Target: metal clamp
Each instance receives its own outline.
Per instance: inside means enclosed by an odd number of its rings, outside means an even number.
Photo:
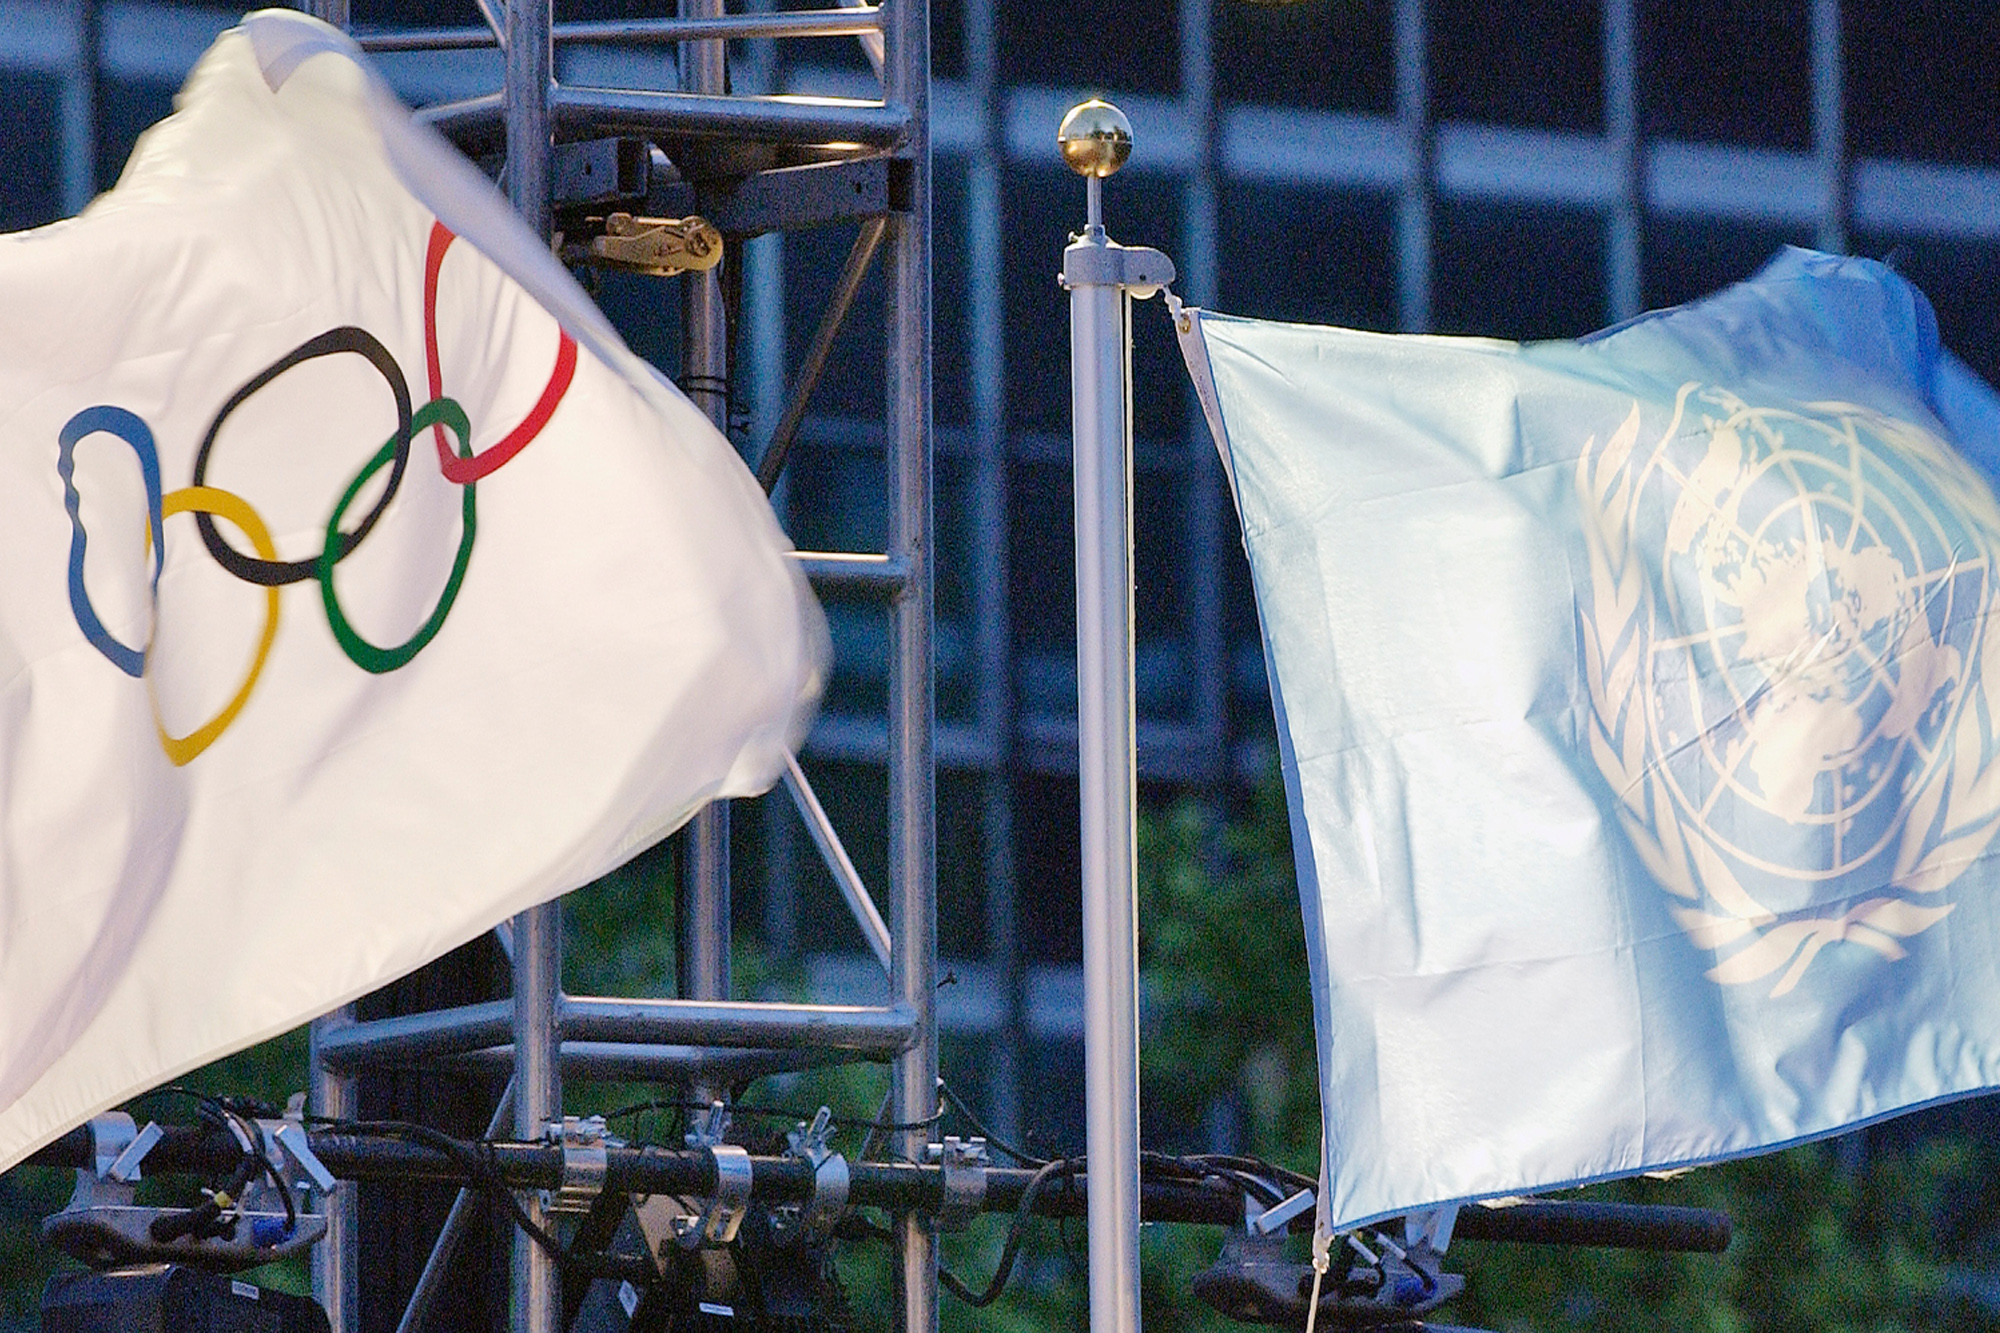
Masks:
[[[802,1122],[788,1134],[788,1157],[808,1163],[814,1171],[813,1195],[807,1200],[774,1213],[773,1221],[778,1230],[795,1237],[800,1244],[811,1245],[823,1240],[846,1210],[851,1175],[844,1157],[829,1147],[834,1128],[829,1108],[822,1105],[809,1126]]]
[[[991,1161],[986,1140],[981,1137],[963,1138],[948,1135],[941,1143],[927,1144],[927,1158],[942,1168],[942,1200],[937,1219],[940,1230],[953,1231],[965,1229],[982,1208],[987,1185],[987,1171]]]
[[[1064,267],[1058,279],[1066,290],[1082,286],[1114,286],[1127,289],[1136,299],[1149,298],[1176,278],[1176,269],[1171,259],[1160,251],[1148,247],[1126,246],[1113,242],[1095,242],[1079,239],[1064,251]]]
[[[606,216],[604,234],[590,238],[584,245],[589,258],[606,265],[656,276],[712,269],[722,260],[722,234],[702,217],[670,218],[635,217],[630,213],[616,212]]]
[[[701,1215],[676,1217],[673,1223],[676,1240],[685,1249],[727,1245],[734,1241],[749,1206],[753,1185],[753,1169],[748,1151],[739,1145],[715,1144],[708,1147],[714,1166],[716,1181],[715,1193],[703,1201]]]
[[[731,1118],[725,1103],[716,1101],[696,1119],[684,1137],[688,1147],[708,1149],[714,1166],[716,1185],[713,1195],[702,1201],[700,1214],[675,1216],[671,1225],[677,1243],[686,1249],[726,1245],[734,1241],[750,1203],[753,1179],[752,1165],[747,1149],[722,1142]]]
[[[544,1205],[551,1213],[587,1213],[603,1190],[607,1176],[606,1122],[602,1116],[581,1117],[565,1116],[559,1123],[551,1122],[544,1132],[548,1141],[559,1145],[562,1151],[562,1172],[558,1189],[543,1192]]]

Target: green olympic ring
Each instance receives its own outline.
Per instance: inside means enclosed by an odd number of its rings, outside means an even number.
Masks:
[[[317,576],[329,625],[343,650],[355,665],[375,675],[393,672],[413,659],[439,631],[448,615],[466,575],[476,533],[475,485],[463,485],[462,537],[452,569],[436,607],[421,627],[403,644],[385,648],[370,643],[355,631],[340,607],[334,584],[334,567],[341,553],[339,524],[371,477],[395,460],[407,437],[400,430],[372,457],[342,495],[328,521],[326,540],[316,565]],[[426,427],[441,423],[457,437],[460,457],[472,458],[469,418],[457,401],[441,396],[422,406],[413,416],[408,430],[412,436]]]

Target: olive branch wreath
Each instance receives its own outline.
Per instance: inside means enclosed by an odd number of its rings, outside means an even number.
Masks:
[[[1721,985],[1743,985],[1783,970],[1769,993],[1775,998],[1793,990],[1821,950],[1840,941],[1861,945],[1893,961],[1908,955],[1901,941],[1939,924],[1954,905],[1927,906],[1904,896],[1874,896],[1836,914],[1773,913],[1746,890],[1725,857],[1698,828],[1682,827],[1659,759],[1649,754],[1642,700],[1634,689],[1647,647],[1652,594],[1632,538],[1640,491],[1630,464],[1641,426],[1637,401],[1631,412],[1598,450],[1593,436],[1578,459],[1576,480],[1590,569],[1589,606],[1576,609],[1592,713],[1587,733],[1593,759],[1618,796],[1617,813],[1631,846],[1654,878],[1681,901],[1670,913],[1697,947],[1717,952],[1744,943],[1706,973]],[[2000,672],[1972,671],[1972,690],[1950,735],[1951,755],[1902,811],[1889,886],[1922,896],[1939,893],[1984,853],[2000,826],[2000,764],[1989,763],[2000,706]],[[1921,469],[1985,541],[1988,555],[2000,545],[2000,512],[1982,480],[1925,432],[1849,404],[1806,405],[1862,421]],[[1682,385],[1662,445],[1679,433],[1687,401],[1701,386]],[[1980,647],[1997,628],[1990,603],[1980,609]],[[1732,395],[1710,391],[1740,413],[1748,410]]]

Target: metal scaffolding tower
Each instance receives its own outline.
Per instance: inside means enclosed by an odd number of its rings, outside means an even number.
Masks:
[[[746,1002],[731,997],[728,809],[706,809],[687,830],[678,884],[679,997],[670,999],[589,998],[563,992],[559,904],[530,909],[499,933],[513,964],[512,1000],[363,1022],[348,1007],[313,1025],[311,1109],[325,1116],[355,1115],[358,1071],[479,1052],[513,1071],[491,1129],[538,1140],[561,1115],[563,1077],[641,1079],[684,1085],[707,1098],[739,1079],[839,1058],[891,1063],[890,1119],[901,1124],[891,1151],[922,1161],[937,1084],[933,710],[929,40],[924,0],[892,0],[840,10],[725,14],[722,0],[682,0],[676,18],[556,25],[550,0],[479,1],[488,27],[360,35],[366,49],[413,51],[500,47],[505,79],[500,92],[426,110],[424,117],[473,153],[504,148],[503,182],[515,207],[540,234],[551,235],[566,189],[559,158],[642,174],[661,148],[677,167],[648,189],[648,210],[701,212],[725,235],[724,266],[741,259],[740,237],[845,218],[860,220],[860,232],[773,434],[754,463],[767,489],[773,486],[854,293],[879,251],[886,286],[887,550],[799,555],[814,584],[873,594],[889,603],[888,759],[889,901],[886,927],[796,762],[784,783],[890,980],[890,1003],[879,1007]],[[729,92],[727,40],[859,37],[880,69],[878,99],[788,99]],[[726,268],[682,273],[683,386],[718,425],[727,425]],[[566,41],[679,47],[678,91],[569,87],[554,81],[553,46]],[[331,1202],[328,1238],[315,1253],[314,1286],[337,1333],[360,1329],[355,1186],[347,1183]],[[913,1211],[898,1219],[898,1328],[926,1333],[937,1328],[937,1262],[932,1221]],[[524,1235],[515,1236],[511,1326],[520,1333],[557,1333],[561,1313],[554,1262]],[[460,1198],[400,1324],[414,1331],[438,1291],[443,1264],[473,1210]],[[309,13],[349,28],[347,0],[309,0]],[[531,1215],[541,1221],[539,1196],[522,1194]]]

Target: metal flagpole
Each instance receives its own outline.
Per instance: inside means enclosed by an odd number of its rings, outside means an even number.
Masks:
[[[561,1079],[557,1014],[561,981],[561,922],[559,901],[534,907],[515,918],[513,967],[514,1133],[520,1140],[540,1139],[547,1124],[561,1115]],[[505,7],[506,38],[503,103],[506,138],[506,183],[510,201],[538,237],[550,234],[553,144],[550,99],[553,72],[551,0],[512,0]],[[516,1333],[558,1333],[562,1319],[555,1260],[525,1232],[516,1231],[513,1246],[511,1324]],[[526,1192],[521,1200],[531,1220],[545,1225],[547,1217],[539,1192]]]
[[[684,830],[676,892],[680,997],[688,999],[726,1000],[730,993],[730,812],[728,803],[716,800],[697,813]],[[680,275],[683,301],[683,389],[725,435],[728,428],[728,334],[721,265]],[[727,89],[726,42],[710,40],[684,43],[680,50],[680,84],[684,92],[721,96]],[[716,18],[724,13],[723,0],[680,0],[679,14],[682,19]],[[716,1089],[694,1088],[696,1100],[710,1101]],[[724,264],[737,261],[734,252],[725,254]]]
[[[894,1132],[890,1144],[904,1158],[923,1160],[937,1098],[938,1057],[935,828],[936,824],[932,553],[934,549],[932,393],[930,53],[928,0],[893,0],[884,6],[883,101],[907,108],[911,130],[892,170],[902,177],[901,206],[890,213],[883,243],[886,363],[886,467],[891,499],[887,552],[909,572],[891,607],[887,756],[892,1000],[909,1006],[919,1020],[913,1041],[891,1066],[890,1120],[914,1127]],[[933,1219],[910,1209],[896,1216],[895,1328],[900,1333],[935,1333],[939,1326],[938,1240]]]
[[[1133,145],[1128,119],[1114,106],[1093,99],[1069,111],[1057,138],[1065,160],[1087,180],[1087,227],[1065,253],[1062,281],[1071,293],[1079,750],[1085,998],[1090,1322],[1093,1333],[1137,1333],[1139,1326],[1139,1136],[1133,582],[1132,575],[1129,295],[1148,295],[1173,278],[1172,265],[1156,251],[1120,246],[1108,239],[1102,219],[1102,180],[1122,167]]]

